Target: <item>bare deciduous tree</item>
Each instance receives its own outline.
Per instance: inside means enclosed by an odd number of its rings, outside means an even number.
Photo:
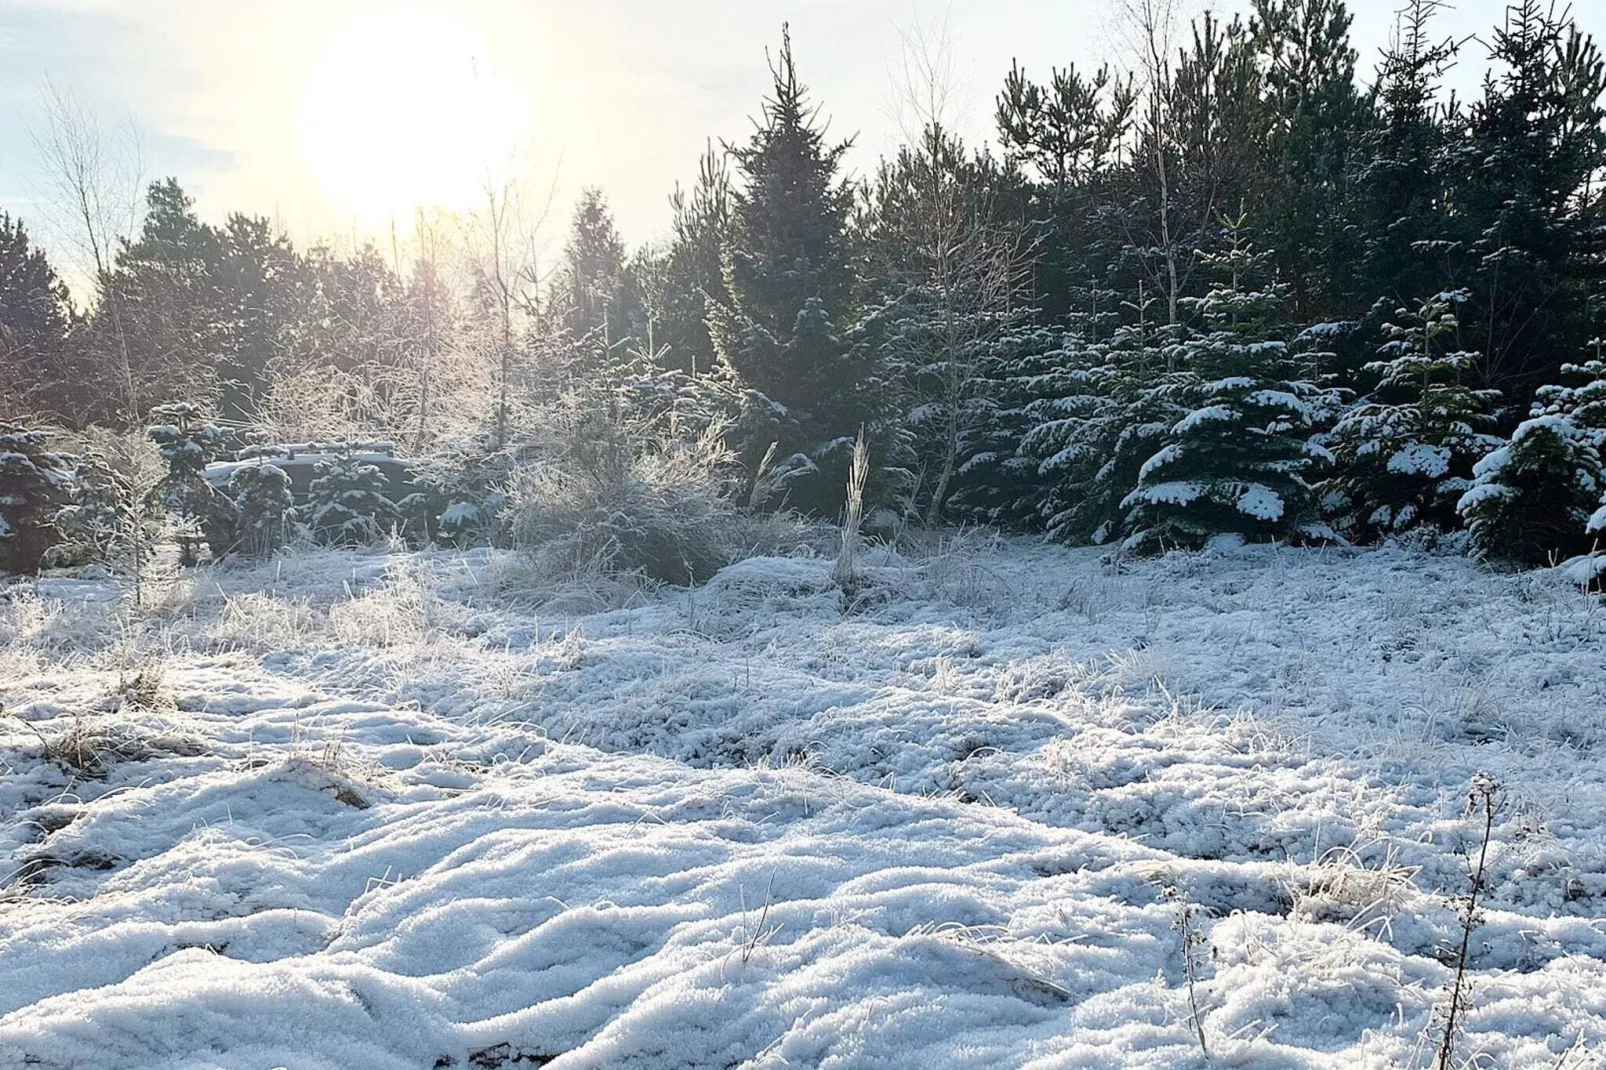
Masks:
[[[47,80],[43,93],[44,125],[31,133],[41,161],[45,199],[55,217],[53,221],[58,234],[79,250],[76,266],[90,289],[105,297],[123,403],[121,417],[130,428],[139,422],[137,393],[122,309],[114,287],[108,285],[113,265],[113,250],[118,237],[132,232],[138,220],[142,185],[139,140],[132,124],[114,136],[73,96]]]
[[[514,179],[497,180],[488,176],[484,186],[482,205],[464,222],[464,236],[477,302],[490,312],[494,324],[490,347],[496,401],[493,437],[496,447],[507,444],[509,434],[513,382],[517,364],[520,329],[539,318],[541,282],[537,238],[551,202],[551,188],[543,201],[532,202],[522,183]]]

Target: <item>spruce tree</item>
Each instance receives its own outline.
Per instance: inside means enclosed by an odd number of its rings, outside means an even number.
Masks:
[[[555,305],[572,342],[605,358],[615,346],[625,343],[631,326],[622,305],[626,282],[626,253],[604,195],[598,188],[584,189],[572,219],[564,266],[554,295]],[[586,373],[597,370],[584,363],[576,372]]]
[[[55,520],[58,510],[68,503],[73,481],[71,468],[67,457],[48,449],[46,435],[42,432],[9,425],[0,425],[0,571],[33,572],[39,568],[47,552],[61,539]]]
[[[1285,287],[1258,282],[1268,260],[1244,239],[1242,216],[1227,223],[1228,250],[1203,259],[1219,281],[1204,298],[1190,299],[1187,306],[1202,319],[1206,331],[1183,344],[1177,371],[1164,386],[1164,397],[1186,411],[1170,428],[1161,447],[1141,465],[1136,488],[1122,501],[1127,512],[1125,548],[1138,552],[1200,547],[1217,536],[1235,536],[1247,541],[1323,538],[1331,535],[1317,519],[1314,494],[1303,476],[1320,452],[1308,442],[1311,413],[1321,400],[1318,387],[1288,378],[1287,328],[1280,316]]]
[[[1494,421],[1489,412],[1499,393],[1473,387],[1477,355],[1460,347],[1458,310],[1466,299],[1464,291],[1439,294],[1414,310],[1398,309],[1394,323],[1386,324],[1380,358],[1363,369],[1376,385],[1338,423],[1333,432],[1334,473],[1323,489],[1337,529],[1350,539],[1365,540],[1394,535],[1422,526],[1444,532],[1458,527],[1456,504],[1471,485],[1474,464],[1502,442],[1489,433]]]
[[[786,487],[790,504],[805,511],[832,515],[839,508],[857,429],[867,425],[875,441],[872,452],[883,466],[888,459],[887,389],[876,377],[876,354],[866,340],[855,336],[860,303],[859,284],[850,253],[848,226],[853,191],[836,176],[848,143],[829,144],[797,74],[788,34],[773,67],[773,93],[764,103],[762,120],[746,145],[729,148],[743,182],[732,194],[732,220],[725,264],[726,300],[710,311],[709,326],[723,371],[745,400],[734,430],[738,451],[752,478],[772,443],[777,444],[775,474]]]

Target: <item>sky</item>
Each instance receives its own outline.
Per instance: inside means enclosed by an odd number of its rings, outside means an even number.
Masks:
[[[690,183],[708,138],[742,139],[769,83],[765,59],[789,21],[800,71],[835,136],[855,139],[847,166],[862,174],[902,140],[909,121],[897,87],[908,38],[948,39],[952,66],[951,116],[973,142],[990,138],[993,97],[1014,60],[1041,78],[1055,65],[1122,64],[1126,50],[1111,0],[394,0],[274,0],[0,0],[0,208],[25,218],[67,257],[65,236],[53,234],[37,144],[47,79],[113,132],[136,130],[143,178],[174,176],[195,196],[201,217],[219,222],[230,210],[268,215],[301,241],[320,235],[342,242],[408,227],[417,201],[469,208],[489,178],[517,177],[548,212],[547,229],[560,235],[568,203],[586,185],[604,188],[627,241],[655,241],[669,226],[668,196],[677,182]],[[1367,77],[1394,23],[1397,0],[1351,0],[1355,39]],[[1486,35],[1505,10],[1502,0],[1463,0],[1439,21],[1444,36]],[[1474,40],[1451,82],[1465,94],[1477,87],[1486,50]],[[1589,0],[1575,9],[1584,29],[1606,38],[1606,5]]]

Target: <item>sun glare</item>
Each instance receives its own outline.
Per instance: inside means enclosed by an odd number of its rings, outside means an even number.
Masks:
[[[482,190],[485,175],[513,154],[521,128],[511,95],[497,81],[486,43],[469,24],[445,11],[422,9],[372,15],[353,23],[331,36],[310,75],[300,118],[301,143],[310,170],[328,198],[366,224],[407,216],[420,207],[463,208]]]

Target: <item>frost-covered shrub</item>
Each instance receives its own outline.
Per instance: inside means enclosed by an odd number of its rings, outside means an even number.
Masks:
[[[373,543],[399,523],[402,515],[396,503],[387,495],[388,481],[379,467],[359,460],[348,452],[314,465],[315,478],[311,482],[305,516],[315,538],[324,545],[353,546]]]
[[[498,446],[486,434],[474,434],[444,441],[416,465],[416,482],[421,488],[418,505],[428,512],[433,535],[442,543],[461,547],[506,545],[510,541],[507,487],[516,471],[547,463],[562,452],[562,443],[545,421],[532,421],[530,426],[517,425],[511,428],[506,442]]]
[[[271,554],[286,544],[292,531],[295,501],[290,479],[284,469],[270,463],[261,462],[243,467],[233,473],[229,484],[237,511],[237,545],[240,552],[254,556]]]
[[[1564,415],[1543,415],[1520,424],[1509,443],[1497,449],[1476,465],[1474,484],[1458,502],[1459,513],[1467,520],[1474,549],[1484,557],[1532,566],[1552,564],[1588,551],[1591,539],[1586,530],[1603,491],[1601,460],[1593,440]]]
[[[30,572],[38,569],[47,551],[62,539],[55,520],[58,509],[67,503],[73,480],[67,457],[48,449],[46,435],[42,432],[0,424],[0,570]]]
[[[1334,475],[1322,485],[1323,503],[1341,534],[1358,540],[1401,534],[1418,527],[1449,531],[1458,527],[1457,503],[1472,486],[1473,466],[1502,442],[1488,432],[1493,423],[1489,410],[1499,394],[1471,387],[1476,355],[1454,345],[1460,330],[1457,309],[1467,296],[1461,291],[1437,295],[1413,311],[1398,309],[1395,322],[1384,327],[1387,340],[1365,373],[1377,377],[1374,389],[1341,418],[1331,434]]]
[[[516,470],[509,484],[509,516],[514,545],[561,559],[580,569],[602,566],[607,571],[638,572],[654,580],[679,584],[700,582],[734,559],[743,525],[734,500],[740,483],[734,457],[724,443],[722,426],[713,425],[695,437],[684,438],[630,426],[593,411],[588,414],[571,412],[566,434],[568,449],[549,463]]]

